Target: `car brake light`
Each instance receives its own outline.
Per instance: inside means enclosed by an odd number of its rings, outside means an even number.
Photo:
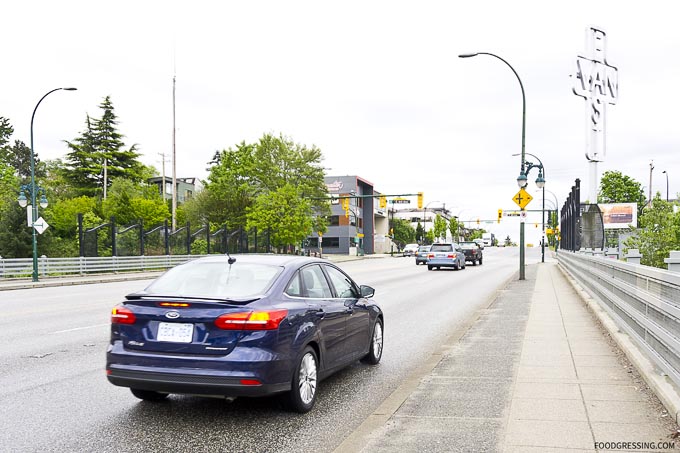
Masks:
[[[214,322],[217,327],[224,330],[273,330],[278,329],[279,325],[283,319],[287,316],[288,310],[282,310],[260,311],[231,313],[225,314],[218,317]]]
[[[261,385],[261,383],[259,380],[253,379],[241,379],[240,382],[243,385],[253,386],[257,385]]]
[[[450,258],[454,258],[454,254],[448,254],[447,257]]]
[[[189,303],[169,302],[160,302],[158,305],[161,307],[165,307],[184,308],[188,307],[191,305]]]
[[[434,256],[434,254],[428,254],[427,257],[429,258],[433,258]]]
[[[122,306],[117,306],[112,309],[111,316],[111,324],[133,324],[136,322],[136,318],[133,312],[129,309]]]

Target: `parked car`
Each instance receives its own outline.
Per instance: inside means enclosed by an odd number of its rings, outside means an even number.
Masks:
[[[428,253],[430,250],[431,246],[429,245],[425,245],[419,247],[415,254],[415,261],[416,265],[423,264],[427,262],[428,256],[427,258]]]
[[[440,269],[442,267],[452,267],[457,270],[465,268],[465,256],[460,245],[456,243],[440,243],[432,245],[428,257],[427,263],[428,270],[432,270],[434,268]]]
[[[478,243],[474,242],[461,242],[460,244],[462,249],[465,256],[466,261],[472,262],[473,266],[479,264],[481,265],[483,261],[483,253],[481,248]]]
[[[141,291],[127,295],[125,301],[113,308],[111,316],[111,336],[106,357],[106,376],[112,384],[129,388],[134,396],[146,401],[161,401],[171,393],[213,396],[260,396],[281,393],[291,409],[300,412],[310,411],[315,404],[318,382],[336,371],[359,360],[374,366],[380,362],[383,350],[383,312],[370,298],[375,294],[372,287],[358,284],[339,268],[324,260],[302,256],[242,255],[205,257],[174,267]]]
[[[417,244],[407,244],[402,251],[404,257],[409,256],[414,256],[420,246]]]

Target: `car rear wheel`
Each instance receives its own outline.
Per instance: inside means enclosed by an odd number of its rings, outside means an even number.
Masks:
[[[482,265],[482,258],[480,258],[479,261],[479,265]]]
[[[426,266],[429,268],[427,269],[431,271],[433,268],[434,267],[430,265]]]
[[[377,365],[380,361],[382,356],[383,348],[383,325],[382,320],[378,319],[375,324],[373,330],[373,334],[371,339],[371,343],[369,349],[369,353],[361,359],[362,362],[367,363],[373,365]]]
[[[159,402],[165,400],[169,394],[152,391],[132,388],[130,390],[133,395],[138,398],[145,401],[154,402]]]
[[[288,404],[291,410],[301,413],[305,413],[311,410],[315,404],[317,385],[317,369],[318,365],[316,352],[308,345],[303,352],[302,356],[299,361],[292,379],[292,385],[291,390],[288,395]]]

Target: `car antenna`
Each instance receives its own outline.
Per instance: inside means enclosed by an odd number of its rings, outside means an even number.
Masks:
[[[228,257],[228,263],[231,267],[232,264],[236,262],[236,258],[230,256],[230,255],[227,249],[226,254]]]

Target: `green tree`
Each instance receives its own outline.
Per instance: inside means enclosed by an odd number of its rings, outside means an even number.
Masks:
[[[26,209],[19,206],[16,200],[5,200],[0,209],[0,256],[7,258],[26,258],[32,256],[32,233],[30,227],[27,226],[26,213]],[[39,247],[39,253],[43,250]]]
[[[415,231],[415,239],[416,241],[424,243],[424,229],[419,220],[418,222]]]
[[[598,197],[598,203],[638,203],[638,215],[642,216],[642,210],[646,203],[646,198],[641,184],[632,178],[623,174],[618,171],[607,171],[603,173],[600,182],[600,189]]]
[[[31,149],[22,140],[15,140],[14,145],[6,147],[7,153],[5,158],[5,162],[14,168],[17,175],[24,180],[28,180],[31,175]],[[36,178],[41,178],[45,176],[45,167],[40,160],[37,153],[34,153],[34,173]]]
[[[680,250],[680,212],[674,212],[674,206],[679,205],[675,202],[666,202],[658,191],[653,201],[644,211],[639,220],[639,228],[632,228],[634,235],[624,243],[627,248],[638,248],[642,255],[641,264],[661,268],[667,268],[664,258],[668,258],[670,250]]]
[[[14,131],[14,130],[7,118],[0,116],[0,150],[2,152],[9,142],[10,138]],[[2,155],[5,153],[0,152],[0,161],[2,161]]]
[[[445,218],[443,218],[440,214],[436,214],[434,221],[433,228],[433,234],[435,238],[439,238],[444,239],[446,238],[446,233],[448,224]]]
[[[409,221],[404,219],[393,219],[392,227],[394,231],[394,235],[393,240],[398,243],[403,245],[416,242],[416,231],[411,225]]]
[[[461,225],[461,223],[456,217],[452,217],[449,221],[448,228],[452,238],[455,243],[459,240]]]
[[[147,228],[161,223],[170,216],[170,212],[165,202],[154,186],[138,185],[127,179],[120,178],[113,181],[107,199],[102,202],[103,218],[108,219],[114,215],[116,219],[116,223],[121,225],[137,223],[141,219]]]
[[[324,219],[331,214],[321,161],[323,156],[318,148],[297,144],[283,136],[276,137],[270,134],[266,134],[255,144],[240,143],[236,148],[223,151],[214,157],[206,185],[208,195],[202,201],[205,216],[213,223],[222,224],[226,222],[229,228],[244,226],[249,222],[246,216],[249,208],[253,208],[258,197],[276,192],[284,187],[291,186],[295,187],[299,198],[307,201],[310,207],[308,216],[315,219],[305,234],[311,233],[312,229],[325,231]]]
[[[51,204],[47,209],[45,213],[45,217],[48,223],[63,237],[71,237],[75,238],[77,230],[77,214],[95,213],[97,203],[96,199],[92,197],[81,196],[74,198],[64,199]]]
[[[105,167],[107,176],[106,184],[110,187],[112,179],[123,178],[139,183],[151,176],[153,172],[139,161],[139,155],[136,144],[127,149],[123,141],[124,136],[117,131],[118,122],[110,97],[107,96],[99,107],[103,111],[101,119],[93,119],[88,115],[86,119],[86,127],[84,132],[71,142],[66,141],[68,147],[71,151],[67,155],[67,159],[69,170],[67,177],[73,186],[80,190],[82,194],[91,195],[103,192]]]
[[[247,209],[247,229],[256,228],[261,231],[270,229],[272,233],[271,237],[272,245],[281,249],[286,246],[301,243],[310,233],[312,226],[312,209],[310,200],[301,197],[300,189],[291,184],[287,184],[282,187],[258,196],[254,205]]]

